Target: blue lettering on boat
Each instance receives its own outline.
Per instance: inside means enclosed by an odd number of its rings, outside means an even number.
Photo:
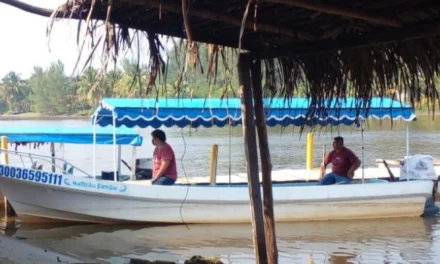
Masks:
[[[75,179],[73,182],[73,186],[76,186],[84,188],[96,188],[96,184],[90,183],[91,182],[79,181],[75,181]]]
[[[103,184],[99,183],[98,185],[98,189],[108,190],[112,191],[116,191],[117,189],[117,187],[113,185],[109,184]]]
[[[68,186],[72,186],[89,189],[95,189],[108,191],[113,192],[125,192],[128,188],[124,185],[118,187],[117,185],[104,183],[94,183],[82,180],[74,180],[70,181],[69,179],[65,178],[63,183]]]
[[[14,178],[14,179],[33,182],[52,185],[61,185],[63,181],[63,175],[55,173],[51,173],[37,170],[8,166],[4,165],[0,165],[0,177]]]

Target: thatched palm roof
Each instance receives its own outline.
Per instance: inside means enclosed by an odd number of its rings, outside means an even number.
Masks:
[[[299,83],[306,82],[308,96],[321,107],[325,99],[347,95],[347,86],[352,86],[355,97],[368,98],[376,94],[383,95],[389,90],[408,89],[412,103],[421,99],[422,94],[433,101],[438,98],[434,77],[440,73],[440,0],[247,0],[70,0],[54,12],[27,5],[15,0],[0,0],[33,13],[47,16],[79,19],[85,21],[91,36],[100,34],[94,21],[104,21],[104,34],[94,39],[104,43],[104,59],[110,59],[119,52],[123,44],[131,44],[129,28],[145,33],[149,44],[150,52],[150,88],[154,83],[158,74],[165,72],[159,51],[162,46],[157,36],[162,35],[188,39],[188,64],[199,64],[197,42],[210,43],[207,61],[208,75],[217,67],[219,52],[224,51],[223,46],[246,50],[249,54],[240,56],[239,64],[241,84],[245,87],[242,99],[245,110],[256,108],[256,113],[245,111],[244,134],[250,193],[253,209],[255,251],[261,263],[277,263],[277,259],[270,171],[271,167],[259,88],[259,65],[256,59],[264,59],[265,90],[271,94],[277,93],[286,96],[294,95]],[[266,227],[264,227],[259,185],[257,149],[253,119],[254,115],[260,121],[257,125],[260,143],[259,147],[262,166]],[[250,101],[252,95],[249,86],[255,87],[255,106]],[[263,237],[265,231],[268,240],[269,252]],[[250,81],[248,70],[253,73],[251,86]]]
[[[80,19],[87,22],[92,32],[98,32],[91,21],[95,19],[104,22],[105,28],[103,41],[107,48],[107,55],[114,54],[122,48],[122,43],[131,43],[129,28],[145,32],[150,46],[152,85],[158,74],[164,70],[159,52],[161,45],[158,36],[163,35],[187,39],[192,45],[192,63],[197,61],[197,48],[193,45],[198,42],[211,43],[208,60],[205,65],[210,73],[223,46],[242,49],[249,52],[255,58],[264,59],[265,87],[267,92],[290,96],[294,95],[299,83],[306,82],[307,94],[318,102],[325,98],[347,95],[347,87],[353,87],[355,97],[383,96],[389,91],[408,91],[412,103],[419,101],[422,94],[432,102],[438,97],[434,79],[440,70],[440,2],[436,0],[332,0],[325,1],[287,0],[221,0],[70,0],[54,12],[25,5],[17,0],[0,0],[34,13],[47,16]]]

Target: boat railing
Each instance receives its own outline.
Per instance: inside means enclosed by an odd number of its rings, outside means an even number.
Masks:
[[[0,153],[7,153],[10,158],[10,164],[16,163],[17,162],[21,162],[21,165],[25,168],[43,169],[47,171],[52,169],[52,172],[56,172],[69,175],[76,176],[82,175],[91,177],[90,174],[75,166],[62,158],[44,155],[5,149],[0,149]],[[51,169],[46,169],[48,167]]]

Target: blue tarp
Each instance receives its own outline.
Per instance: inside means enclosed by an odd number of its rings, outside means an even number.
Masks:
[[[93,144],[93,126],[87,127],[42,127],[34,126],[36,127],[5,126],[0,128],[0,136],[7,136],[9,142],[20,143],[30,142],[43,143],[55,143],[78,144]],[[128,145],[141,146],[143,138],[133,129],[124,127],[116,128],[116,145]],[[113,144],[113,128],[109,127],[105,128],[101,127],[96,127],[96,144]]]
[[[194,127],[202,126],[207,127],[216,126],[221,127],[231,123],[235,125],[241,124],[241,108],[240,99],[190,99],[186,98],[174,99],[150,99],[104,98],[92,116],[92,124],[95,117],[99,126],[113,125],[113,112],[116,119],[114,124],[118,127],[122,125],[129,127],[139,126],[143,128],[149,126],[157,128],[163,125],[167,127],[175,126],[182,127],[190,125]],[[347,125],[358,124],[360,119],[374,118],[379,119],[389,118],[410,121],[415,120],[416,117],[412,108],[406,104],[386,98],[371,98],[368,110],[356,111],[365,103],[361,100],[352,98],[334,99],[326,103],[326,111],[312,115],[313,118],[305,119],[309,110],[310,100],[303,98],[286,99],[282,98],[274,98],[272,99],[264,99],[266,122],[268,126],[280,125],[284,126],[293,125],[297,126],[308,125],[337,125],[342,124]]]

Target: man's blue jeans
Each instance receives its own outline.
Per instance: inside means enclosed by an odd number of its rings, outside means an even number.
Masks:
[[[335,173],[332,172],[325,175],[318,184],[321,185],[329,185],[338,183],[339,184],[348,184],[352,183],[352,179],[346,178],[348,177],[341,176]]]
[[[166,176],[162,176],[158,178],[153,182],[153,185],[173,185],[175,182],[176,181]]]

